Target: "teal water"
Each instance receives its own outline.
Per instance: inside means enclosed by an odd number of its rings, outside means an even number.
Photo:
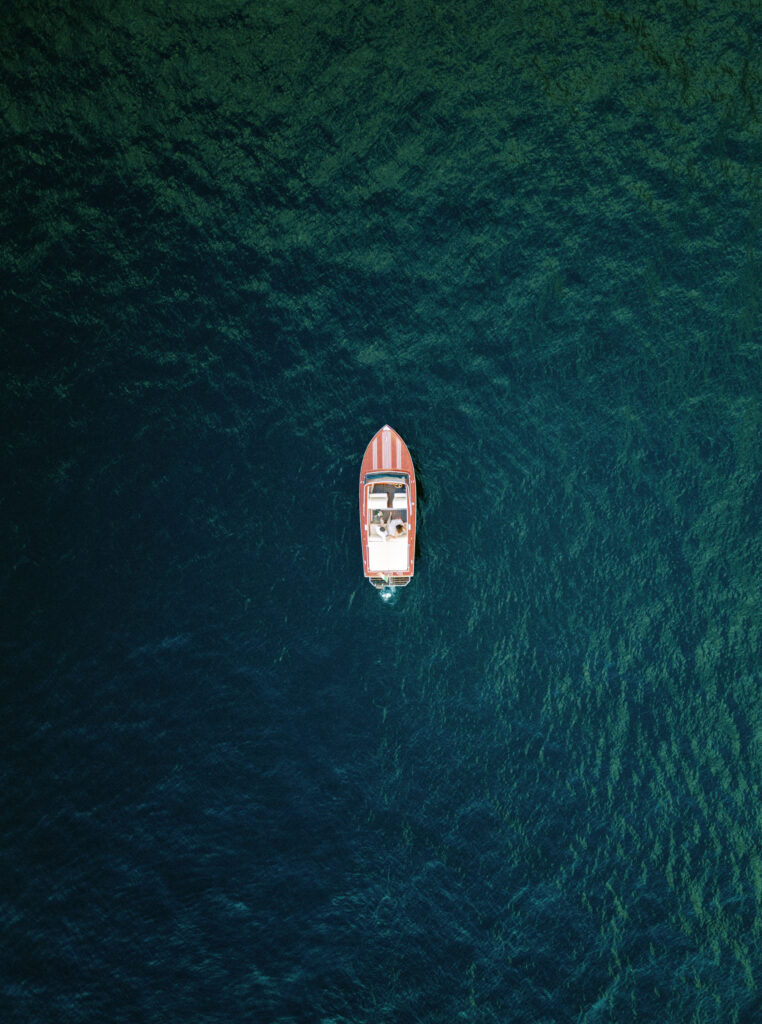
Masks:
[[[75,4],[8,4],[0,15],[3,215],[3,660],[0,1016],[6,1021],[502,1022],[754,1022],[762,1011],[762,735],[760,226],[762,222],[759,1],[631,3],[317,3]],[[372,434],[387,421],[405,438],[418,468],[420,548],[413,583],[388,607],[363,579],[356,502],[360,458]]]

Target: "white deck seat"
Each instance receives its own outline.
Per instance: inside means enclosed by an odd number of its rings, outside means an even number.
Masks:
[[[394,494],[393,501],[393,509],[407,509],[407,501],[406,494],[403,490],[403,492]]]
[[[369,570],[373,572],[392,571],[405,571],[408,566],[408,539],[404,538],[390,538],[385,541],[368,545]]]
[[[370,493],[368,500],[368,506],[370,510],[381,509],[385,509],[387,504],[387,497],[386,493],[376,493],[378,494]]]

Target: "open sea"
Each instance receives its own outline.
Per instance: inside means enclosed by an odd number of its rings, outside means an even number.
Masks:
[[[762,1012],[762,0],[110,0],[6,0],[0,12],[1,348],[0,1023],[9,1024],[756,1024]],[[360,459],[371,437],[386,422],[400,432],[415,459],[419,496],[417,574],[391,606],[363,579],[357,499]]]

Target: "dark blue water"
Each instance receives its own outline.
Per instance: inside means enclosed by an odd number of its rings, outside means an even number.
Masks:
[[[2,787],[0,1021],[14,1022],[166,1021],[361,1024],[484,1022],[755,1022],[762,1014],[762,746],[761,319],[762,9],[757,0],[653,4],[267,2],[60,4],[8,3],[0,16],[2,247]],[[414,581],[389,608],[363,579],[356,502],[359,463],[370,436],[387,421],[404,436],[417,465],[420,545]]]

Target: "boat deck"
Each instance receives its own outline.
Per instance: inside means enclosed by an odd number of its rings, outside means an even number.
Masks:
[[[404,571],[408,568],[408,544],[407,535],[399,538],[384,538],[371,536],[368,545],[369,568],[371,572]]]

